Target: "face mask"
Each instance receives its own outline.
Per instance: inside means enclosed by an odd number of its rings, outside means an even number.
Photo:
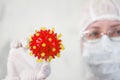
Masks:
[[[91,70],[91,71],[98,79],[99,80],[120,80],[119,73],[120,75],[120,42],[114,42],[110,40],[108,36],[104,35],[100,40],[97,41],[99,42],[89,41],[82,44],[84,45],[83,52],[83,59],[84,61],[88,66]],[[118,38],[114,38],[112,39],[116,39]]]

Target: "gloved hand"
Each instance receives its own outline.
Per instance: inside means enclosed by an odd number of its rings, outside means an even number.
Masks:
[[[21,68],[23,69],[18,71],[21,71],[17,73],[19,74],[18,76],[20,79],[21,80],[44,80],[49,76],[51,71],[50,64],[48,62],[45,62],[41,63],[37,63],[41,65],[40,68],[38,65],[37,68],[25,68]],[[16,41],[18,40],[13,41],[10,46],[11,46],[11,51],[10,49],[11,53],[10,51],[11,55],[14,54],[20,54],[22,55],[28,59],[31,59],[30,57],[32,57],[28,55],[27,54],[27,56],[26,55],[25,56],[24,55],[25,54],[21,54],[22,51],[22,53],[26,53],[27,51],[27,46],[28,42],[27,38],[20,41]],[[11,65],[10,71],[13,70],[13,71],[11,72],[16,72],[14,70],[15,69],[11,69],[13,65],[14,66],[13,64],[12,64],[7,66],[10,67]],[[19,66],[15,68],[18,69],[16,70],[20,69],[20,66]],[[26,66],[24,67],[28,66],[27,67],[31,65],[24,65]],[[17,62],[14,60],[12,60],[16,62],[15,63]],[[7,61],[10,63],[12,62]],[[28,58],[26,57],[29,56],[28,57],[30,58]],[[7,73],[10,74],[12,73]],[[15,73],[13,73],[15,74],[17,74]],[[15,75],[14,77],[16,77]]]
[[[11,50],[12,49],[16,49],[22,47],[22,44],[17,40],[13,40],[10,45]]]
[[[40,69],[27,69],[22,72],[21,72],[20,76],[20,80],[44,80],[49,76],[51,71],[50,72],[51,68],[50,70],[50,64],[48,63],[43,63],[43,64]]]
[[[46,63],[44,63],[41,67],[40,71],[37,72],[37,80],[44,80],[50,75],[51,71],[50,65],[47,61]]]

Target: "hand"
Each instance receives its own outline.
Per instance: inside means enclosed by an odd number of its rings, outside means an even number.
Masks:
[[[14,48],[13,49],[22,47],[22,45],[19,41],[15,40],[13,40],[10,45],[10,48]]]
[[[49,63],[48,62],[44,62],[46,63],[42,63],[44,64],[42,65],[40,70],[37,74],[37,80],[44,80],[49,76],[51,72],[51,68]]]
[[[37,73],[36,70],[25,70],[20,74],[20,76],[23,80],[30,80],[30,79],[33,79],[33,77],[36,78],[36,80],[45,80],[50,75],[51,72],[51,67],[50,67],[50,64],[47,62],[41,64],[42,64],[39,70],[37,69]],[[14,41],[11,43],[11,48],[13,52],[16,51],[17,48],[23,48],[23,49],[26,49],[24,51],[27,50],[28,39],[24,39],[20,41],[16,41],[15,39]],[[35,77],[33,75],[35,74]],[[24,74],[27,74],[27,75]],[[29,72],[29,73],[28,73]],[[28,76],[27,76],[28,75]],[[33,77],[32,76],[33,76]],[[30,79],[29,79],[30,78]]]

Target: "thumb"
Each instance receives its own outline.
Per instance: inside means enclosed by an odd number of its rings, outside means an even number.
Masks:
[[[47,76],[50,74],[51,70],[50,63],[46,62],[42,64],[44,65],[41,66],[41,72]]]
[[[37,75],[38,79],[43,79],[43,80],[47,78],[50,74],[51,72],[51,68],[49,63],[45,62],[46,63],[43,63],[41,67],[40,72],[39,71]]]

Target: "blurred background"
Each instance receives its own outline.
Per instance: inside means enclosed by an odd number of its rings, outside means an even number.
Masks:
[[[84,0],[0,0],[0,80],[4,78],[5,78],[7,71],[7,59],[9,52],[9,46],[11,41],[15,39],[20,40],[24,38],[29,36],[31,34],[37,29],[40,29],[40,27],[46,27],[48,28],[55,27],[55,32],[60,33],[62,33],[63,36],[62,37],[63,43],[65,47],[65,50],[61,52],[61,58],[56,59],[51,62],[52,72],[48,79],[46,80],[80,80],[80,78],[82,75],[80,73],[80,62],[79,43],[78,31],[79,32],[78,26],[79,28],[80,12],[81,12],[80,8]]]

